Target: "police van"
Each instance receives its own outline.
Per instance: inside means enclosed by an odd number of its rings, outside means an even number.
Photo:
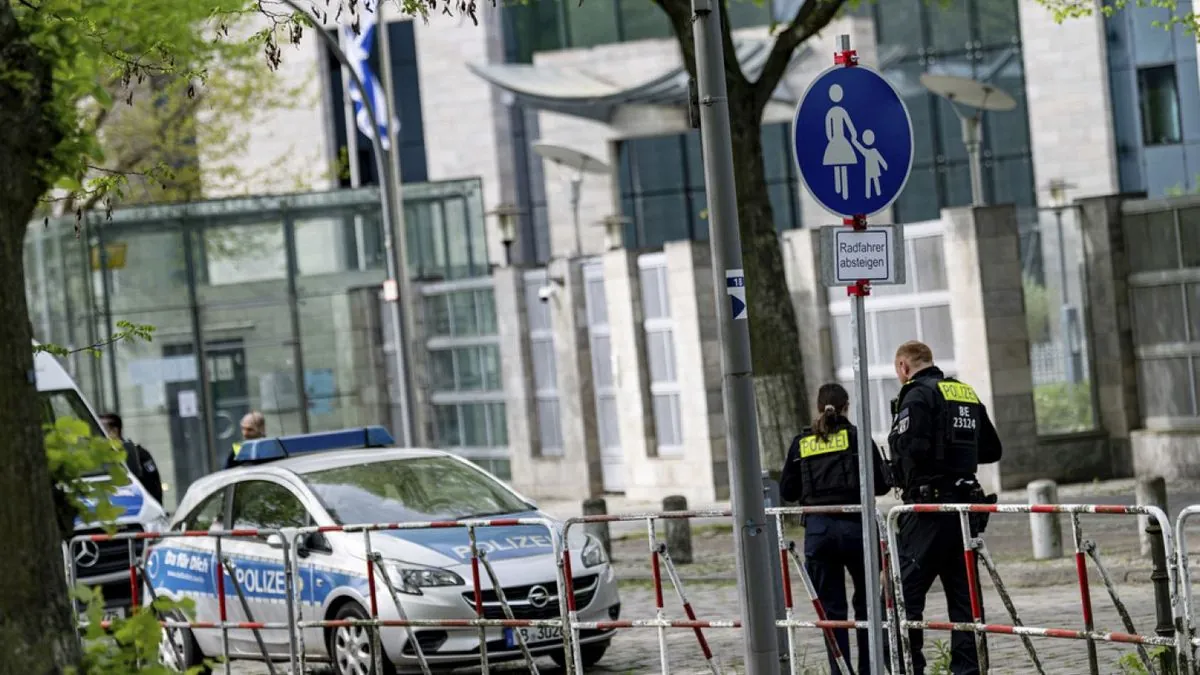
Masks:
[[[133,592],[129,579],[129,552],[127,541],[98,542],[85,541],[64,548],[65,564],[73,568],[76,581],[101,589],[105,602],[105,619],[126,616],[133,603]],[[97,437],[106,435],[97,416],[74,381],[53,355],[45,351],[35,354],[36,383],[45,421],[50,424],[61,418],[74,417],[86,422]],[[112,499],[112,504],[124,510],[115,522],[118,532],[162,531],[168,524],[167,514],[161,506],[130,473],[129,484],[119,487]],[[102,523],[87,523],[77,517],[74,535],[105,534]],[[135,543],[135,553],[140,556],[143,546],[140,540]],[[94,476],[91,480],[104,480],[107,474]]]
[[[283,549],[294,550],[296,579],[292,605],[308,620],[366,619],[372,603],[364,534],[337,531],[339,525],[549,517],[500,480],[466,460],[441,450],[398,448],[382,426],[246,441],[232,468],[202,478],[189,487],[172,522],[171,531],[280,530],[286,535],[223,537],[220,552],[232,564],[233,576],[218,563],[215,537],[166,538],[152,545],[146,556],[146,582],[158,597],[194,600],[197,622],[219,622],[222,603],[229,622],[288,623],[289,608]],[[470,541],[466,528],[414,528],[372,532],[370,552],[378,554],[409,620],[467,620],[476,618]],[[548,528],[522,524],[476,528],[477,549],[486,551],[515,619],[560,619],[557,560]],[[570,534],[575,602],[581,622],[617,620],[620,609],[616,578],[601,542],[576,527]],[[337,675],[373,672],[371,635],[364,627],[304,628],[305,658],[331,663]],[[436,667],[468,666],[479,663],[480,630],[434,626],[412,629],[426,661]],[[485,636],[490,661],[521,658],[518,640],[523,637],[533,654],[564,660],[561,628],[487,628]],[[162,655],[164,665],[180,672],[224,653],[220,630],[166,630]],[[288,630],[261,630],[262,648],[251,630],[230,629],[228,647],[233,658],[278,660],[288,659],[291,636]],[[415,649],[403,627],[381,630],[385,670],[410,669],[418,664]],[[614,634],[612,630],[581,630],[581,657],[588,666],[601,660]],[[507,618],[489,577],[481,567],[480,575],[485,619]],[[377,580],[375,599],[381,619],[402,618],[390,592]],[[295,531],[315,525],[325,530],[300,537]],[[218,574],[222,574],[225,603],[218,602]]]

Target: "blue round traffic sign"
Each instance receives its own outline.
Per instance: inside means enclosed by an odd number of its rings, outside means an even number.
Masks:
[[[793,150],[799,173],[807,189],[822,206],[833,214],[848,218],[858,215],[871,216],[889,207],[901,193],[910,174],[914,153],[912,125],[906,105],[893,87],[876,71],[864,66],[836,66],[823,72],[811,83],[798,103],[793,121]]]

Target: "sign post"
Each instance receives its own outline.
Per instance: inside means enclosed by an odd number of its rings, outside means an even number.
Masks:
[[[793,123],[793,145],[797,167],[808,191],[828,211],[843,218],[843,226],[824,227],[821,231],[822,275],[825,285],[846,287],[852,303],[852,330],[856,337],[853,363],[856,387],[860,491],[871,672],[885,672],[881,607],[880,561],[880,550],[876,514],[865,302],[872,284],[904,284],[905,276],[903,229],[895,226],[867,227],[867,217],[885,210],[900,195],[908,179],[914,154],[911,120],[905,104],[893,87],[878,72],[860,65],[848,35],[840,35],[834,66],[816,77],[797,105]]]

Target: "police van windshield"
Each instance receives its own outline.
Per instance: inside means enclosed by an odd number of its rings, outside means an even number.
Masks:
[[[70,417],[74,417],[87,423],[93,436],[104,436],[105,434],[76,390],[61,390],[43,391],[39,392],[43,409],[43,418],[47,424],[54,424],[57,420]],[[92,476],[106,475],[108,471],[102,468],[85,475]]]
[[[335,521],[340,524],[463,519],[528,511],[534,507],[516,497],[486,473],[448,457],[427,457],[370,463],[314,472],[302,476]]]

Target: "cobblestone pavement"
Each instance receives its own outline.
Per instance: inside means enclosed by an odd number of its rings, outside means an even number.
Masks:
[[[1073,587],[1014,589],[1012,599],[1025,625],[1081,629],[1079,592]],[[655,673],[660,671],[656,629],[634,628],[620,632],[602,663],[588,673]],[[1031,637],[1047,673],[1057,675],[1087,673],[1087,647],[1083,641]],[[728,583],[694,583],[686,589],[700,619],[737,618],[737,587]],[[989,640],[993,674],[1035,672],[1019,638],[1011,636],[994,636]],[[708,673],[691,630],[673,630],[667,635],[672,674]],[[1124,584],[1117,587],[1139,632],[1152,633],[1155,621],[1152,587],[1142,584]],[[741,635],[739,630],[711,629],[704,632],[727,673],[741,672]],[[819,634],[812,630],[797,630],[799,673],[809,674],[828,673]],[[621,584],[623,618],[654,618],[652,586],[637,582]],[[1095,587],[1092,594],[1097,630],[1124,630],[1103,587]],[[1118,663],[1123,655],[1134,653],[1133,647],[1098,644],[1100,671],[1106,675],[1123,673]],[[1008,618],[998,597],[990,587],[984,593],[990,621],[1007,624]],[[928,620],[946,620],[941,591],[936,585],[930,595]],[[232,670],[239,675],[261,675],[267,672],[262,665],[240,664]],[[563,673],[548,658],[538,661],[539,671],[547,675]],[[528,666],[522,663],[493,667],[492,672],[528,672]],[[935,654],[928,643],[949,639],[949,634],[927,634],[926,654],[932,659]],[[673,618],[683,618],[683,614],[667,595],[668,614]],[[479,667],[454,672],[479,674]],[[800,619],[813,618],[801,609],[797,611]],[[330,670],[323,668],[309,672],[328,675]],[[796,598],[803,598],[803,588],[796,586]]]

